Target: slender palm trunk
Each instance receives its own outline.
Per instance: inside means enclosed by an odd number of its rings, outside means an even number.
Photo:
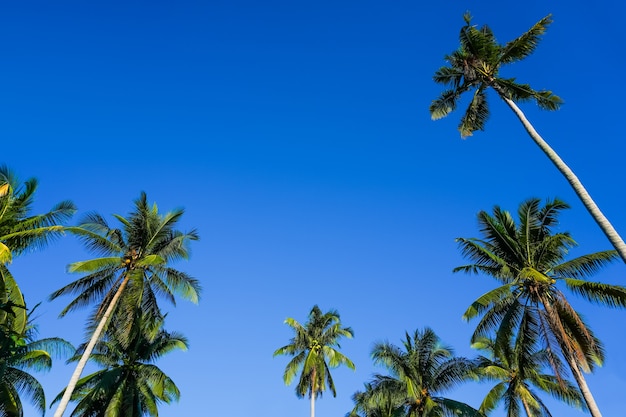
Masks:
[[[315,367],[312,371],[311,380],[311,391],[310,412],[310,417],[315,417],[315,405],[316,383],[316,371]]]
[[[81,357],[72,375],[63,395],[55,412],[54,417],[61,417],[65,411],[78,381],[91,354],[117,304],[117,303],[130,279],[130,274],[127,273],[116,293],[115,293],[101,319]]]
[[[609,221],[600,210],[579,179],[569,167],[539,134],[525,116],[519,107],[496,88],[501,97],[516,115],[533,141],[536,143],[565,177],[586,208],[619,254],[626,264],[626,245],[621,237]]]
[[[527,415],[527,417],[533,417],[533,415],[528,404],[526,400],[522,398],[521,401],[524,407],[525,411]]]
[[[585,379],[575,358],[561,322],[557,317],[557,314],[548,300],[540,296],[540,300],[547,314],[549,323],[559,343],[562,353],[566,360],[569,366],[573,376],[580,390],[586,404],[592,417],[603,417],[587,384]]]

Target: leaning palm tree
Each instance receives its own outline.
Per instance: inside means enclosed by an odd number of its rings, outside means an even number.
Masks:
[[[47,371],[51,369],[53,355],[69,357],[74,354],[74,347],[63,339],[57,338],[38,339],[36,326],[29,323],[23,333],[19,334],[12,330],[13,326],[9,325],[0,325],[0,415],[4,417],[24,417],[22,401],[28,399],[44,416],[46,405],[44,390],[40,383],[30,372],[35,371]],[[26,317],[28,322],[32,316],[33,308]],[[16,317],[8,313],[9,321]]]
[[[434,74],[434,82],[451,87],[441,94],[430,106],[431,117],[435,120],[445,117],[457,107],[457,102],[462,94],[470,91],[474,92],[470,103],[459,124],[460,133],[464,137],[470,136],[476,130],[482,130],[489,115],[486,90],[491,87],[512,110],[518,118],[531,138],[565,177],[586,208],[626,263],[626,244],[596,204],[575,174],[539,134],[530,123],[516,103],[523,101],[535,101],[540,108],[550,110],[557,110],[563,101],[550,91],[544,90],[538,91],[525,84],[517,83],[514,78],[502,78],[499,73],[502,66],[522,60],[532,54],[552,20],[550,15],[540,20],[526,32],[517,38],[503,45],[498,44],[491,29],[486,25],[479,29],[471,24],[471,17],[467,12],[464,17],[466,24],[460,29],[460,48],[444,58],[450,64],[441,68]]]
[[[145,316],[138,320],[130,338],[122,333],[123,326],[111,326],[106,333],[105,339],[98,342],[89,359],[104,368],[80,379],[70,400],[78,402],[71,415],[73,417],[158,417],[158,403],[170,403],[179,399],[180,393],[176,385],[154,362],[166,354],[178,349],[187,350],[187,340],[180,334],[167,332],[162,328],[163,320]],[[52,402],[60,400],[64,391]],[[80,356],[76,355],[72,360],[78,360]]]
[[[445,392],[471,378],[473,366],[472,361],[461,357],[455,357],[451,347],[443,345],[432,329],[426,328],[422,331],[416,330],[412,336],[407,332],[401,348],[387,342],[375,344],[372,354],[375,364],[382,365],[388,369],[391,375],[387,377],[378,377],[378,389],[383,388],[390,391],[392,385],[404,395],[404,403],[407,417],[437,417],[448,415],[471,417],[479,417],[484,416],[481,412],[464,403],[441,396]]]
[[[571,292],[597,304],[612,307],[626,307],[626,288],[587,280],[602,267],[617,258],[616,251],[604,251],[566,260],[569,250],[577,244],[567,232],[553,233],[552,228],[557,224],[558,214],[569,206],[557,199],[548,202],[542,207],[539,199],[530,199],[520,205],[518,210],[519,222],[515,221],[509,212],[495,206],[493,216],[483,211],[477,214],[482,238],[458,238],[457,241],[464,256],[474,263],[455,268],[454,272],[482,273],[495,278],[501,285],[478,298],[463,315],[466,320],[482,316],[473,335],[473,342],[496,332],[495,342],[500,346],[507,342],[523,320],[531,320],[537,323],[536,328],[549,351],[561,353],[582,393],[587,406],[594,417],[601,415],[581,370],[592,371],[594,364],[601,364],[604,356],[601,344],[579,314],[570,304],[560,288],[561,284]],[[563,380],[555,366],[559,380]]]
[[[499,404],[504,403],[507,417],[520,417],[522,408],[527,417],[548,417],[552,416],[539,394],[541,392],[549,395],[570,405],[580,409],[584,407],[584,401],[579,390],[567,380],[561,379],[545,371],[555,365],[561,367],[561,363],[556,355],[545,349],[537,349],[538,340],[537,323],[533,321],[533,315],[527,315],[520,324],[516,338],[505,343],[497,344],[491,339],[482,336],[471,346],[484,352],[488,356],[480,356],[476,361],[476,372],[480,380],[496,382],[494,386],[488,392],[479,409],[483,414],[490,414]]]
[[[38,182],[33,177],[21,184],[16,175],[6,165],[0,165],[0,304],[13,306],[11,310],[14,316],[11,321],[14,331],[20,334],[24,332],[26,324],[26,310],[23,296],[17,283],[7,266],[15,256],[19,255],[30,249],[43,247],[52,239],[61,235],[64,229],[62,224],[70,218],[76,210],[75,206],[69,201],[64,201],[54,205],[49,212],[35,215],[31,214]],[[0,311],[0,323],[5,323],[7,318],[7,312]]]
[[[156,205],[149,206],[145,192],[135,202],[135,210],[127,217],[114,215],[121,224],[121,228],[111,228],[102,216],[90,213],[79,226],[68,229],[83,240],[87,248],[103,256],[93,259],[74,263],[69,266],[69,271],[86,275],[53,293],[51,299],[71,293],[77,297],[61,312],[61,316],[80,307],[93,303],[97,306],[88,326],[93,332],[54,415],[61,417],[67,406],[75,386],[96,343],[112,316],[116,316],[116,322],[125,330],[119,337],[131,337],[136,318],[142,314],[156,318],[161,316],[157,300],[157,294],[174,304],[175,294],[193,302],[198,302],[200,287],[199,282],[187,274],[169,266],[172,261],[189,258],[189,241],[198,240],[198,233],[194,230],[184,233],[174,229],[184,212],[180,209],[161,215]]]
[[[296,386],[296,395],[301,398],[308,394],[310,398],[310,409],[311,417],[315,417],[315,401],[328,387],[336,397],[335,385],[329,369],[344,365],[354,370],[355,366],[351,360],[337,350],[340,346],[339,341],[342,337],[353,338],[353,332],[351,328],[342,326],[338,312],[334,310],[323,313],[316,304],[310,311],[308,321],[303,325],[292,318],[286,318],[285,323],[293,329],[295,333],[289,344],[277,349],[273,355],[289,355],[294,357],[286,366],[283,378],[286,385],[290,384],[299,372],[300,374],[299,380]]]

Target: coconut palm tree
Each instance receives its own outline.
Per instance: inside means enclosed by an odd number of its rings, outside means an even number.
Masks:
[[[579,314],[570,304],[561,289],[561,285],[576,295],[594,303],[610,307],[626,307],[626,288],[587,280],[602,267],[617,258],[616,251],[605,251],[566,260],[569,250],[577,244],[567,232],[553,233],[552,229],[557,223],[559,212],[568,208],[567,204],[557,199],[548,202],[542,207],[539,199],[531,199],[521,204],[518,209],[519,223],[515,221],[509,212],[495,206],[492,216],[482,210],[477,216],[482,238],[457,238],[462,254],[474,263],[455,268],[454,272],[482,273],[495,278],[501,285],[478,298],[467,310],[464,315],[466,321],[482,315],[473,336],[473,341],[496,332],[496,344],[502,346],[511,336],[522,320],[532,320],[537,323],[537,330],[549,351],[561,353],[566,361],[592,415],[597,416],[601,415],[581,371],[591,371],[594,365],[602,362],[604,354],[601,344]],[[556,368],[558,379],[562,380]]]
[[[165,214],[160,214],[156,205],[149,206],[145,192],[135,202],[135,209],[128,217],[114,216],[121,224],[121,228],[111,228],[102,216],[90,213],[79,226],[69,229],[83,240],[87,248],[102,256],[94,259],[74,263],[69,266],[69,271],[86,275],[53,293],[50,298],[54,299],[70,293],[76,296],[61,313],[61,317],[75,309],[93,303],[97,305],[96,312],[91,316],[89,327],[93,332],[73,375],[54,415],[60,417],[66,408],[75,386],[94,347],[112,315],[117,315],[116,322],[124,329],[119,338],[130,337],[136,318],[142,315],[157,318],[161,316],[157,300],[157,295],[175,304],[175,294],[193,302],[198,302],[200,287],[199,282],[187,274],[171,267],[173,261],[189,258],[189,242],[199,239],[196,230],[184,233],[174,229],[184,212],[181,208]]]
[[[535,90],[527,84],[520,84],[513,78],[502,78],[499,73],[502,66],[520,61],[532,54],[552,20],[550,15],[546,16],[517,38],[503,45],[498,44],[491,29],[486,25],[479,29],[471,24],[471,17],[467,12],[464,17],[465,25],[461,29],[459,37],[461,47],[445,57],[449,65],[440,68],[434,75],[434,81],[449,87],[430,106],[431,117],[435,120],[445,117],[457,107],[457,102],[462,94],[473,91],[472,99],[459,124],[459,129],[462,137],[470,136],[475,130],[482,130],[489,115],[486,90],[491,87],[516,115],[531,138],[565,177],[586,208],[626,263],[626,244],[596,204],[575,174],[534,128],[515,102],[534,101],[542,109],[557,110],[563,101],[549,90]]]
[[[388,376],[378,375],[374,375],[373,380],[364,384],[365,390],[357,392],[351,397],[355,405],[352,411],[345,416],[347,417],[405,417],[407,413],[405,401],[406,397],[405,387],[400,381]]]
[[[375,364],[382,365],[388,369],[391,374],[385,381],[384,377],[378,377],[378,387],[382,386],[389,390],[391,383],[399,388],[404,397],[403,403],[408,417],[440,417],[446,415],[473,417],[484,416],[479,411],[462,402],[441,396],[442,394],[472,377],[473,362],[461,357],[455,357],[451,347],[443,345],[438,337],[432,329],[426,328],[422,331],[416,330],[412,336],[407,332],[401,348],[387,342],[375,344],[372,354]]]
[[[527,315],[522,320],[516,338],[505,343],[497,345],[494,340],[481,337],[471,346],[484,352],[488,356],[480,356],[476,361],[476,372],[480,380],[495,381],[495,386],[488,392],[479,409],[483,414],[490,414],[502,401],[505,406],[507,417],[519,417],[523,408],[527,417],[550,417],[551,414],[539,395],[542,392],[579,409],[584,407],[584,401],[578,389],[567,380],[557,378],[555,375],[544,372],[556,364],[559,368],[563,367],[557,356],[548,350],[544,349],[537,350],[539,332],[537,322],[533,321],[534,315]]]
[[[322,395],[327,388],[336,396],[335,385],[329,369],[344,365],[354,370],[355,366],[351,360],[336,349],[340,348],[339,341],[342,337],[353,338],[353,330],[349,327],[342,327],[339,314],[334,309],[324,313],[316,304],[309,313],[308,321],[303,325],[292,318],[286,318],[285,323],[292,328],[295,333],[289,344],[277,349],[273,356],[282,355],[294,356],[287,365],[283,377],[286,385],[290,385],[299,372],[300,376],[296,388],[296,395],[301,398],[308,394],[310,398],[310,409],[311,417],[315,417],[315,400]]]
[[[28,324],[24,332],[19,334],[12,330],[13,326],[9,323],[0,327],[0,415],[4,417],[20,417],[24,416],[22,401],[27,398],[44,416],[46,406],[43,387],[29,371],[47,371],[51,369],[53,354],[67,357],[74,354],[73,346],[61,338],[52,338],[38,339],[36,325]],[[9,322],[16,317],[9,312],[8,317]],[[27,317],[28,323],[36,306],[30,312]]]
[[[163,322],[162,318],[156,320],[152,317],[145,316],[135,321],[137,325],[133,330],[130,338],[122,333],[123,326],[110,326],[106,333],[105,339],[98,342],[89,358],[104,368],[80,379],[70,399],[78,403],[70,416],[75,417],[141,417],[145,416],[158,417],[158,404],[178,401],[180,394],[179,390],[172,380],[158,367],[154,364],[156,360],[176,349],[186,350],[188,345],[186,339],[180,334],[167,332],[162,328]],[[59,401],[64,391],[55,398],[53,403]],[[72,360],[76,361],[81,357],[77,354]]]
[[[32,215],[32,207],[38,183],[36,179],[30,178],[22,184],[14,173],[5,165],[0,165],[0,304],[11,307],[13,317],[10,321],[13,327],[12,331],[22,335],[25,330],[27,314],[23,296],[17,283],[7,266],[12,261],[13,257],[20,255],[30,249],[43,247],[52,239],[60,236],[64,230],[62,224],[70,218],[76,210],[75,206],[69,201],[64,201],[57,204],[47,213]],[[7,322],[7,311],[0,311],[0,324]]]

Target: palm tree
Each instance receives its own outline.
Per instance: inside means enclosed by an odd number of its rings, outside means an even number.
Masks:
[[[343,337],[352,338],[354,333],[351,328],[342,326],[338,312],[334,310],[323,313],[316,304],[309,313],[308,321],[303,325],[292,318],[286,318],[285,323],[292,328],[295,333],[289,344],[277,349],[273,355],[289,355],[293,357],[287,365],[283,377],[286,385],[290,385],[296,375],[300,373],[299,381],[296,386],[296,395],[301,398],[308,394],[310,398],[310,407],[311,417],[315,417],[315,403],[316,397],[321,396],[328,386],[332,393],[336,397],[335,385],[329,369],[344,365],[353,370],[355,366],[352,361],[335,348],[340,348],[339,339]]]
[[[33,371],[47,371],[51,369],[52,363],[52,355],[71,356],[74,352],[74,348],[65,340],[58,338],[37,339],[37,327],[28,323],[24,333],[19,334],[13,331],[10,323],[6,326],[0,326],[0,415],[4,417],[23,417],[23,410],[22,401],[25,396],[44,416],[46,406],[43,388],[37,379],[28,372]],[[33,308],[27,316],[27,322],[32,316]],[[14,318],[13,314],[8,314],[9,321]]]
[[[401,382],[391,377],[375,374],[372,381],[364,384],[365,390],[357,392],[351,397],[355,405],[352,411],[345,416],[347,417],[406,417],[406,411],[405,401],[406,397],[405,388]]]
[[[372,353],[374,363],[385,366],[391,374],[389,377],[377,377],[379,381],[378,386],[385,386],[390,389],[389,385],[393,384],[398,387],[404,397],[404,403],[407,417],[439,417],[445,415],[472,417],[484,416],[478,411],[464,403],[441,396],[446,391],[471,378],[473,365],[470,360],[459,357],[455,357],[452,348],[442,344],[439,338],[432,329],[426,328],[421,332],[417,329],[411,337],[407,331],[402,348],[386,342],[375,344]]]
[[[444,117],[454,110],[461,95],[466,92],[473,91],[472,99],[459,124],[459,129],[462,137],[470,136],[476,130],[482,130],[489,115],[486,92],[489,87],[493,88],[501,99],[509,106],[518,118],[531,138],[565,177],[586,208],[626,263],[626,244],[608,220],[603,214],[575,174],[539,134],[527,119],[516,103],[522,101],[535,101],[540,108],[550,110],[557,110],[563,101],[549,90],[536,91],[527,84],[518,84],[514,78],[501,78],[499,74],[502,65],[510,64],[521,60],[532,54],[552,20],[550,15],[543,18],[522,35],[504,45],[498,44],[491,29],[486,25],[479,29],[471,24],[471,17],[467,12],[464,17],[465,23],[460,32],[460,48],[444,58],[450,65],[439,68],[434,75],[434,82],[451,87],[433,101],[429,109],[432,119],[436,120]]]
[[[142,322],[133,332],[133,336],[129,338],[123,334],[122,326],[110,326],[106,335],[106,340],[99,341],[89,358],[104,368],[80,379],[70,399],[78,403],[70,416],[74,417],[140,417],[145,416],[158,417],[158,404],[178,401],[180,393],[176,385],[154,362],[165,354],[177,349],[187,350],[187,341],[181,334],[165,332],[162,328],[163,318],[156,320],[152,317],[145,316],[137,320]],[[53,403],[59,401],[65,391],[56,397]],[[71,360],[79,360],[78,355]]]
[[[89,249],[104,256],[71,264],[68,271],[87,274],[53,293],[51,300],[69,293],[77,296],[61,313],[61,317],[75,309],[96,302],[97,308],[91,318],[89,326],[93,333],[73,374],[54,415],[60,417],[66,409],[74,388],[95,345],[112,315],[118,316],[117,322],[124,330],[120,337],[130,337],[137,317],[144,314],[155,319],[161,316],[157,301],[158,295],[175,304],[175,294],[195,303],[199,299],[200,286],[198,281],[187,274],[168,266],[172,261],[189,258],[189,241],[198,240],[198,233],[194,230],[184,233],[174,229],[184,212],[181,208],[162,215],[155,204],[150,207],[145,193],[141,193],[139,199],[135,201],[135,210],[126,218],[119,215],[114,216],[121,224],[121,228],[110,228],[104,218],[97,214],[89,214],[79,226],[68,230],[78,235]]]
[[[75,206],[69,201],[64,201],[57,204],[47,213],[31,215],[33,202],[38,183],[36,179],[31,178],[21,184],[15,174],[5,165],[0,165],[0,304],[11,307],[13,317],[11,321],[13,327],[11,330],[21,335],[25,330],[27,315],[23,296],[17,283],[7,266],[12,261],[13,257],[20,255],[29,249],[43,247],[52,239],[61,235],[64,229],[62,224],[70,218],[76,210]],[[0,324],[7,322],[7,311],[0,311]]]
[[[483,273],[496,279],[502,285],[478,298],[463,315],[466,320],[482,315],[473,336],[474,342],[496,330],[496,344],[501,345],[509,339],[522,320],[532,320],[537,323],[535,331],[539,331],[550,352],[561,352],[573,375],[593,417],[601,415],[581,371],[589,371],[603,360],[603,350],[600,342],[568,301],[558,285],[563,283],[565,288],[591,302],[610,307],[626,307],[626,288],[619,286],[585,280],[617,257],[616,251],[606,251],[582,256],[569,260],[565,259],[569,251],[576,243],[567,232],[553,233],[551,228],[557,224],[558,214],[569,206],[557,199],[547,202],[542,208],[539,199],[530,199],[520,205],[518,210],[519,224],[515,222],[510,213],[495,206],[493,216],[483,211],[478,214],[478,218],[482,239],[457,238],[463,255],[474,263],[455,268],[454,272]],[[562,380],[558,372],[557,377]]]
[[[542,391],[579,409],[584,406],[584,401],[578,389],[566,380],[560,380],[556,376],[543,372],[554,365],[561,367],[561,363],[556,356],[546,349],[535,350],[538,335],[536,331],[537,323],[527,320],[533,315],[528,315],[522,322],[515,342],[511,341],[497,346],[494,340],[482,337],[471,345],[475,348],[485,352],[489,356],[481,356],[476,360],[477,374],[480,380],[496,381],[496,385],[488,392],[479,409],[483,414],[490,414],[500,403],[504,401],[508,417],[520,417],[522,407],[528,417],[550,417],[551,413],[536,391]]]

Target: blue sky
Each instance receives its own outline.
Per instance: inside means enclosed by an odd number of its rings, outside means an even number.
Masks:
[[[548,114],[527,103],[521,106],[535,126],[578,174],[616,229],[626,235],[622,127],[624,86],[618,79],[626,62],[622,21],[626,14],[622,2],[524,2],[523,8],[494,1],[468,2],[456,0],[444,3],[362,1],[328,2],[265,1],[159,2],[15,2],[2,6],[0,29],[2,55],[0,105],[1,162],[8,165],[24,179],[33,176],[41,180],[36,209],[43,211],[62,199],[72,199],[83,213],[95,210],[105,215],[128,213],[142,189],[164,211],[183,206],[186,210],[182,229],[198,228],[202,239],[194,245],[191,261],[177,266],[203,281],[204,295],[198,307],[182,302],[168,314],[167,327],[189,336],[191,350],[174,353],[159,363],[183,391],[180,403],[161,407],[160,416],[307,416],[309,405],[281,382],[286,358],[272,358],[272,352],[292,337],[282,320],[290,316],[303,321],[313,304],[340,311],[343,322],[355,329],[355,338],[342,343],[343,351],[357,364],[357,372],[336,369],[337,399],[328,394],[317,404],[318,416],[342,416],[353,406],[350,397],[376,371],[368,355],[374,341],[400,342],[404,332],[430,326],[461,355],[474,355],[467,343],[473,327],[460,319],[469,303],[496,284],[487,278],[451,274],[451,269],[463,263],[453,238],[478,236],[476,213],[499,205],[512,211],[527,197],[564,198],[573,208],[562,215],[561,230],[569,230],[580,245],[574,256],[611,247],[563,179],[534,145],[505,105],[491,95],[491,116],[485,131],[463,141],[456,130],[460,112],[438,122],[430,121],[428,106],[441,90],[430,77],[456,45],[463,14],[469,8],[476,24],[490,24],[500,42],[511,40],[550,12],[555,20],[534,56],[503,71],[503,75],[553,91],[566,101],[561,110]],[[48,295],[74,278],[65,272],[66,264],[89,257],[72,237],[66,237],[44,251],[25,255],[11,266],[30,304],[43,301],[38,318],[42,336],[60,335],[76,344],[82,342],[85,311],[60,320],[56,316],[69,300],[45,301]],[[573,299],[607,347],[607,362],[588,382],[604,415],[617,415],[623,408],[620,396],[626,388],[626,360],[622,356],[625,312],[601,309]],[[58,360],[51,373],[40,377],[50,399],[66,385],[72,369]],[[467,385],[449,394],[476,406],[487,386]],[[625,265],[616,264],[599,275],[597,280],[626,285]],[[553,414],[582,415],[557,404]]]

